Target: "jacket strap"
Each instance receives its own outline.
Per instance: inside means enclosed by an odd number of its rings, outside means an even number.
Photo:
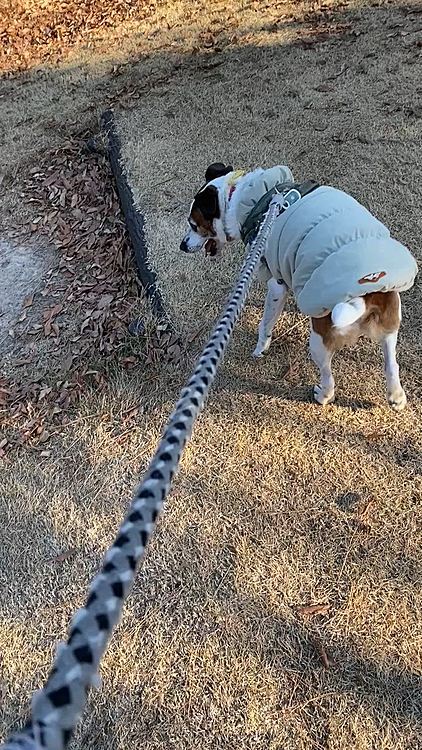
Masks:
[[[290,182],[278,183],[260,198],[247,217],[241,229],[241,236],[242,240],[245,245],[252,243],[256,236],[260,225],[274,195],[278,193],[283,195],[294,189],[299,192],[301,198],[318,188],[319,184],[313,180],[308,180],[302,183],[298,184]]]

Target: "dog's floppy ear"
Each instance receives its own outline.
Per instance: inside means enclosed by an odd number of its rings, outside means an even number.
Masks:
[[[205,173],[205,182],[207,183],[214,179],[224,175],[228,174],[233,171],[232,165],[226,166],[222,163],[214,163],[209,165]]]
[[[200,210],[204,218],[208,221],[212,221],[216,218],[220,218],[220,210],[218,198],[218,191],[216,187],[212,185],[210,185],[201,190],[195,197],[193,207]]]

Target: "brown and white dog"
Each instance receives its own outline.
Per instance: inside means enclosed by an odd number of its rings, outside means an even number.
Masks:
[[[406,406],[406,396],[400,381],[396,352],[397,337],[401,321],[401,305],[400,296],[396,291],[370,293],[336,305],[332,311],[322,317],[311,317],[310,348],[311,356],[320,373],[320,379],[313,391],[315,400],[322,405],[330,404],[335,398],[335,383],[331,367],[333,353],[345,346],[355,344],[358,339],[363,336],[380,343],[384,356],[388,403],[397,412]],[[207,255],[217,255],[226,243],[240,239],[241,229],[236,218],[236,191],[244,178],[243,173],[234,173],[233,168],[217,163],[208,167],[205,177],[205,184],[195,196],[191,205],[188,219],[189,230],[179,246],[182,251],[191,253],[204,249]],[[257,345],[253,353],[253,357],[261,357],[269,348],[274,327],[283,309],[289,290],[285,283],[279,279],[267,277],[267,292],[263,315],[260,325]]]

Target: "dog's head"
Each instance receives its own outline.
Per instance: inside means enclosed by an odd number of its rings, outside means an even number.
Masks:
[[[188,221],[189,225],[189,230],[180,244],[180,249],[184,252],[193,253],[205,248],[206,253],[210,255],[216,255],[227,240],[223,222],[222,212],[224,208],[224,188],[225,176],[233,171],[233,167],[218,163],[213,163],[207,169],[205,175],[205,184],[196,195],[191,205]]]

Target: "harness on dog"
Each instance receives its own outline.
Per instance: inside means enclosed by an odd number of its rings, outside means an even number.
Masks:
[[[242,169],[241,169],[233,171],[228,177],[227,184],[229,186],[233,186],[240,178],[246,174],[246,170]]]
[[[319,183],[313,180],[308,180],[300,184],[290,183],[278,183],[261,197],[247,217],[245,222],[241,229],[241,239],[245,245],[252,243],[256,237],[261,223],[268,209],[270,202],[275,194],[280,194],[284,196],[285,200],[285,204],[283,204],[283,210],[285,210],[299,200],[319,187]]]
[[[232,172],[229,177],[227,181],[228,193],[227,199],[229,203],[233,194],[236,189],[237,182],[241,177],[245,175],[245,170],[237,170]]]

